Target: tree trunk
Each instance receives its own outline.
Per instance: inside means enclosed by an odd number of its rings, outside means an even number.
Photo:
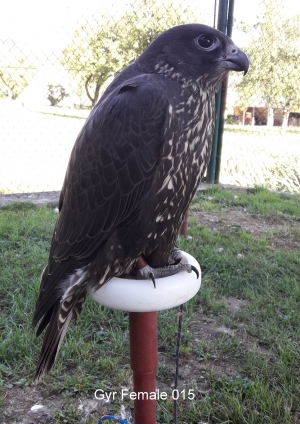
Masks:
[[[243,110],[242,121],[242,125],[245,125],[245,117],[247,109],[247,108]]]
[[[288,126],[289,113],[289,109],[283,109],[283,119],[281,127],[281,131],[285,133]]]
[[[268,127],[273,127],[274,123],[274,111],[272,107],[269,107],[268,109],[267,126]]]
[[[89,83],[91,80],[93,76],[94,75],[90,75],[87,79],[85,83],[85,87],[86,91],[88,97],[92,103],[92,107],[94,107],[97,102],[99,97],[99,93],[101,88],[101,86],[97,81],[96,86],[94,92],[94,97],[90,94],[89,87],[88,88]]]
[[[99,98],[99,94],[101,87],[102,86],[98,83],[97,83],[95,88],[94,97],[94,101],[92,105],[93,107],[96,104]]]

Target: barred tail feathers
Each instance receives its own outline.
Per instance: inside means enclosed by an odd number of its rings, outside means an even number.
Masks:
[[[48,310],[44,311],[44,316],[40,322],[37,332],[37,336],[47,327],[43,340],[43,343],[35,375],[35,380],[38,382],[42,380],[45,375],[52,367],[59,351],[63,340],[72,319],[77,319],[81,312],[87,295],[86,286],[89,276],[85,270],[80,269],[66,279],[61,284],[61,300],[59,301]]]
[[[65,335],[72,319],[77,319],[81,312],[87,295],[87,284],[92,283],[91,276],[93,273],[88,265],[75,271],[61,282],[57,291],[59,298],[53,306],[53,304],[43,309],[39,307],[38,317],[40,317],[39,326],[37,330],[37,336],[46,328],[41,351],[34,379],[38,382],[42,380],[45,375],[52,367],[60,348]],[[103,275],[97,279],[97,283],[93,281],[94,290],[97,290],[111,278],[113,274],[109,265],[103,269]],[[36,318],[34,323],[37,324]]]
[[[55,307],[54,307],[50,321],[44,336],[43,343],[35,375],[35,381],[39,382],[43,379],[45,375],[52,367],[59,351],[65,335],[72,319],[76,319],[80,313],[87,294],[81,292],[74,300],[71,296],[70,296]]]

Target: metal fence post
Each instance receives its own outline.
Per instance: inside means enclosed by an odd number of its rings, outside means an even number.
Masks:
[[[215,128],[213,138],[212,148],[210,160],[208,165],[207,178],[207,182],[211,184],[215,183],[215,179],[216,159],[217,154],[218,136],[219,124],[220,112],[221,94],[220,89],[217,94],[216,92],[215,99]]]
[[[213,139],[212,151],[210,161],[208,166],[207,179],[207,183],[218,183],[219,181],[220,168],[222,144],[224,127],[224,116],[226,104],[228,78],[227,76],[216,96],[216,114],[215,129]],[[218,29],[229,36],[231,37],[233,20],[234,0],[220,0],[219,4],[218,19]]]
[[[225,118],[225,114],[227,95],[228,81],[229,77],[228,74],[222,84],[221,91],[221,97],[219,115],[218,140],[216,157],[215,176],[215,183],[219,183],[221,156],[222,149],[224,128]],[[225,31],[230,38],[232,34],[233,18],[234,4],[234,0],[229,0],[228,15],[227,23]],[[222,30],[223,32],[223,27]]]

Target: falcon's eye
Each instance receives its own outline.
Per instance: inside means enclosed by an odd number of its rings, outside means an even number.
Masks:
[[[211,35],[203,34],[199,36],[197,40],[198,45],[203,48],[208,49],[213,45],[215,41],[215,37],[214,37]]]

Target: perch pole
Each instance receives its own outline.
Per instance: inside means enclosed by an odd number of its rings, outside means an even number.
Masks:
[[[199,270],[199,280],[194,273],[181,272],[177,274],[156,280],[156,289],[154,289],[152,281],[148,280],[125,279],[114,277],[98,291],[94,292],[90,291],[89,295],[100,304],[115,309],[129,312],[130,354],[130,364],[133,371],[133,392],[131,392],[131,398],[135,397],[134,402],[134,424],[156,424],[156,418],[156,376],[156,370],[158,363],[157,313],[160,310],[164,310],[181,305],[195,296],[201,286],[201,272],[198,261],[186,252],[182,252],[183,257],[182,262],[191,264]]]
[[[133,371],[133,391],[138,396],[134,401],[134,420],[135,424],[156,424],[156,401],[154,395],[151,399],[147,398],[148,394],[155,393],[156,387],[156,369],[158,365],[158,349],[157,326],[157,312],[129,312],[129,319],[130,349],[130,364]],[[147,397],[144,396],[146,391]]]

